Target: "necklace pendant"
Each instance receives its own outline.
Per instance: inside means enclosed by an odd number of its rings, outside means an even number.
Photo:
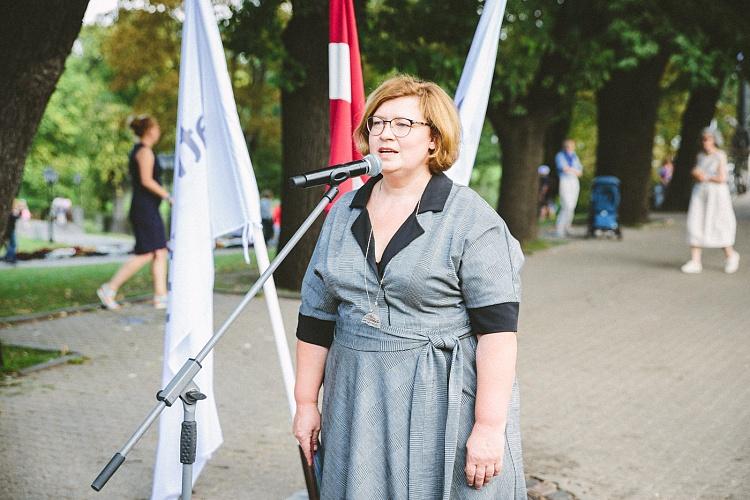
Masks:
[[[371,311],[363,316],[361,321],[369,326],[380,329],[381,327],[381,322],[379,316],[375,312]]]

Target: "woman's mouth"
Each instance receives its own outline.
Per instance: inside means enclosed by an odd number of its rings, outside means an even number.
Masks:
[[[390,148],[382,148],[378,149],[378,154],[382,157],[388,157],[392,155],[398,154],[398,151],[395,150]]]

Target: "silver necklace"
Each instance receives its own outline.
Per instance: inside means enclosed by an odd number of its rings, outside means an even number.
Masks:
[[[370,302],[370,297],[367,282],[367,269],[370,245],[372,241],[374,229],[371,224],[371,229],[369,235],[363,263],[363,270],[364,284],[369,312],[364,315],[361,322],[375,328],[381,329],[382,324],[378,312],[378,301],[381,289],[383,289],[384,280],[387,273],[387,268],[383,275],[379,281],[379,286],[375,296],[374,305]],[[418,212],[421,201],[421,196],[415,208],[415,217]],[[382,180],[379,189],[379,193],[382,192]]]

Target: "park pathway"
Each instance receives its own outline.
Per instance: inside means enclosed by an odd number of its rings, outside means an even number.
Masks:
[[[724,275],[719,250],[706,254],[703,275],[683,275],[678,268],[687,257],[683,215],[661,216],[657,222],[639,230],[626,230],[623,242],[576,240],[528,257],[525,269],[518,371],[522,394],[522,418],[526,472],[554,481],[583,499],[748,499],[750,473],[750,196],[738,201],[738,250],[744,255],[738,274]],[[63,366],[13,380],[0,387],[0,499],[148,499],[156,439],[155,429],[148,433],[104,490],[97,494],[87,486],[151,408],[160,378],[163,315],[140,303],[116,313],[103,311],[17,325],[0,330],[0,341],[46,347],[67,346],[89,357],[84,364]],[[303,487],[270,330],[263,303],[257,300],[248,307],[217,349],[215,389],[226,440],[197,482],[195,499],[282,499]],[[215,295],[215,312],[218,324],[240,299],[235,295]],[[292,342],[298,301],[280,300]]]

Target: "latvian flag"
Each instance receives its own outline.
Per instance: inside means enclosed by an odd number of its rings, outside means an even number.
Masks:
[[[329,22],[329,88],[330,110],[330,150],[329,165],[341,164],[363,158],[354,145],[353,133],[363,114],[365,99],[357,31],[352,0],[330,0]],[[350,179],[340,185],[340,195],[361,186],[366,177]]]

